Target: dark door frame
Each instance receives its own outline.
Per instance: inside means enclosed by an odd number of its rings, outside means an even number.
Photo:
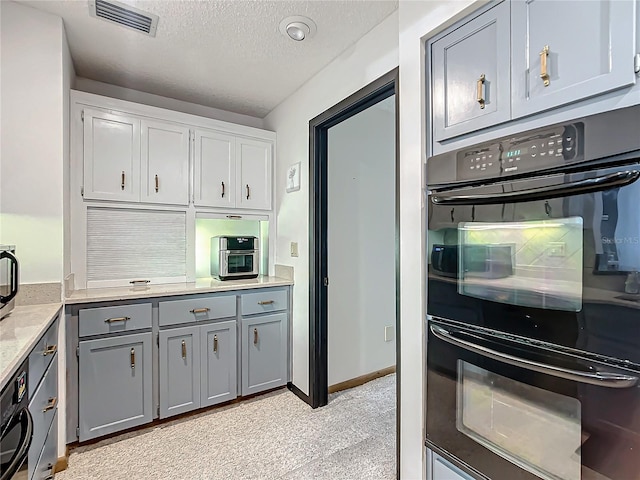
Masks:
[[[400,295],[399,247],[400,243],[399,211],[399,70],[397,67],[313,119],[309,123],[309,142],[310,176],[309,189],[310,221],[309,244],[310,255],[309,276],[310,283],[309,314],[309,394],[305,399],[314,409],[328,404],[328,350],[327,346],[328,314],[327,310],[328,302],[327,285],[326,280],[328,275],[327,252],[327,226],[328,132],[330,128],[394,94],[396,119],[395,134],[396,145],[395,172],[395,241],[396,287],[394,292],[396,300],[396,368],[397,420],[399,433],[400,379]]]

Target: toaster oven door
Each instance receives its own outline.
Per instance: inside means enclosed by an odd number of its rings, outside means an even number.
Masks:
[[[228,275],[240,275],[257,274],[257,262],[256,253],[253,251],[226,251],[224,254],[224,263],[227,276]]]

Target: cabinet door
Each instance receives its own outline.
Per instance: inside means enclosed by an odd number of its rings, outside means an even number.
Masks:
[[[456,467],[435,453],[433,454],[432,471],[431,476],[429,480],[472,480],[472,477]]]
[[[280,386],[285,385],[287,381],[287,313],[281,313],[242,320],[242,395],[248,395]]]
[[[159,353],[160,363],[160,418],[164,418],[189,411],[200,407],[200,379],[199,326],[193,326],[160,331],[159,336],[160,349]]]
[[[239,138],[236,145],[236,153],[238,173],[238,187],[236,207],[254,209],[271,209],[272,153],[272,142]]]
[[[436,141],[446,139],[506,121],[510,119],[510,92],[509,69],[510,62],[509,31],[509,2],[505,1],[485,12],[432,44],[432,94],[434,133]]]
[[[141,200],[147,202],[168,204],[185,205],[189,204],[189,129],[183,126],[164,122],[143,120],[141,123],[142,135],[141,155],[142,161],[142,189]]]
[[[629,85],[635,82],[633,62],[634,42],[635,6],[633,0],[603,0],[590,2],[527,0],[512,3],[512,83],[513,99],[512,110],[514,118],[552,108]],[[546,70],[548,83],[542,77]]]
[[[135,118],[118,114],[112,114],[84,108],[84,199],[139,201],[140,197],[140,121]]]
[[[199,206],[222,207],[234,207],[236,191],[236,148],[235,137],[217,132],[195,130],[195,166],[194,205]]]
[[[237,380],[236,331],[237,325],[236,321],[226,321],[200,327],[202,381],[201,388],[201,408],[237,398]]]
[[[152,334],[148,332],[79,342],[79,441],[84,441],[146,423],[152,421]]]

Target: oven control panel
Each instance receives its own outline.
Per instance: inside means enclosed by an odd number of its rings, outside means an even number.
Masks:
[[[568,124],[535,130],[524,135],[504,138],[458,151],[456,155],[457,165],[457,180],[472,180],[513,175],[529,171],[545,169],[577,162],[584,159],[584,125],[581,121]]]

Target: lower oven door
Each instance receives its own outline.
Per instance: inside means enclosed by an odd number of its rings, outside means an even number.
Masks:
[[[545,479],[550,480],[640,480],[640,388],[638,384],[639,369],[619,368],[614,360],[588,358],[563,348],[502,334],[492,330],[439,320],[429,320],[427,361],[427,446],[437,452],[454,456],[466,466],[469,472],[480,478],[519,480]]]

